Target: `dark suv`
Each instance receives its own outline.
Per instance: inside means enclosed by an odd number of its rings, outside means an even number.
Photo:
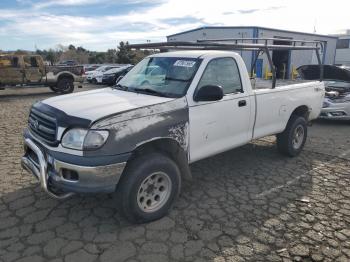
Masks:
[[[117,79],[121,76],[123,76],[133,68],[132,64],[131,66],[118,68],[115,73],[105,74],[103,74],[102,83],[107,85],[112,86],[116,84]]]

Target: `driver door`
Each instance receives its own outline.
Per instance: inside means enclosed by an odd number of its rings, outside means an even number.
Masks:
[[[190,131],[190,162],[208,157],[246,143],[251,139],[249,134],[251,113],[250,110],[251,105],[250,96],[244,92],[237,63],[233,57],[222,57],[220,58],[215,58],[209,61],[198,84],[196,90],[206,85],[218,85],[223,88],[224,96],[220,101],[202,102],[194,102],[189,107]]]

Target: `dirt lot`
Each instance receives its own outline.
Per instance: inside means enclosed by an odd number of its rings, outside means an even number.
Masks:
[[[120,217],[111,198],[107,195],[91,196],[77,196],[65,201],[53,200],[43,193],[35,179],[20,168],[19,162],[22,154],[22,131],[26,124],[29,107],[33,102],[55,95],[44,88],[0,91],[0,261],[92,261],[291,261],[350,261],[350,123],[317,122],[310,129],[306,148],[298,158],[284,158],[277,153],[273,138],[267,138],[192,165],[194,180],[191,185],[185,185],[183,192],[170,214],[159,221],[143,225],[132,225]]]

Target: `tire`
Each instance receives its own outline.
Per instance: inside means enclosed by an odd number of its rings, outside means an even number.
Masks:
[[[49,86],[50,90],[56,93],[59,93],[59,90],[54,86]]]
[[[65,78],[60,78],[57,83],[57,86],[54,88],[57,89],[59,93],[65,94],[72,93],[74,90],[74,84],[72,79],[64,77]]]
[[[181,177],[179,169],[174,161],[160,153],[152,153],[138,157],[131,161],[126,168],[116,190],[116,199],[119,211],[130,221],[136,223],[144,223],[159,219],[166,215],[172,206],[180,191],[181,185]]]
[[[285,130],[281,133],[277,135],[277,147],[280,153],[292,157],[299,155],[303,148],[305,144],[307,136],[307,123],[305,118],[296,115],[292,115],[289,121]]]
[[[97,81],[94,77],[91,81],[91,83],[96,85],[97,84],[99,83]]]

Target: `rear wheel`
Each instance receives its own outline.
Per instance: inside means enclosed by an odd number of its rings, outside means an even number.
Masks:
[[[305,118],[296,115],[292,115],[289,121],[285,130],[281,133],[277,135],[277,146],[279,151],[283,154],[292,157],[299,155],[303,148],[305,144],[307,136],[307,123]]]
[[[65,94],[72,93],[74,90],[74,86],[73,79],[68,78],[64,77],[66,78],[60,78],[57,83],[57,85],[54,89],[58,90],[56,91],[54,92],[59,92]]]
[[[117,188],[116,197],[120,212],[130,220],[136,223],[144,223],[158,219],[166,215],[173,204],[180,191],[181,183],[181,178],[179,169],[174,161],[167,157],[159,153],[153,153],[136,158],[129,163]]]

